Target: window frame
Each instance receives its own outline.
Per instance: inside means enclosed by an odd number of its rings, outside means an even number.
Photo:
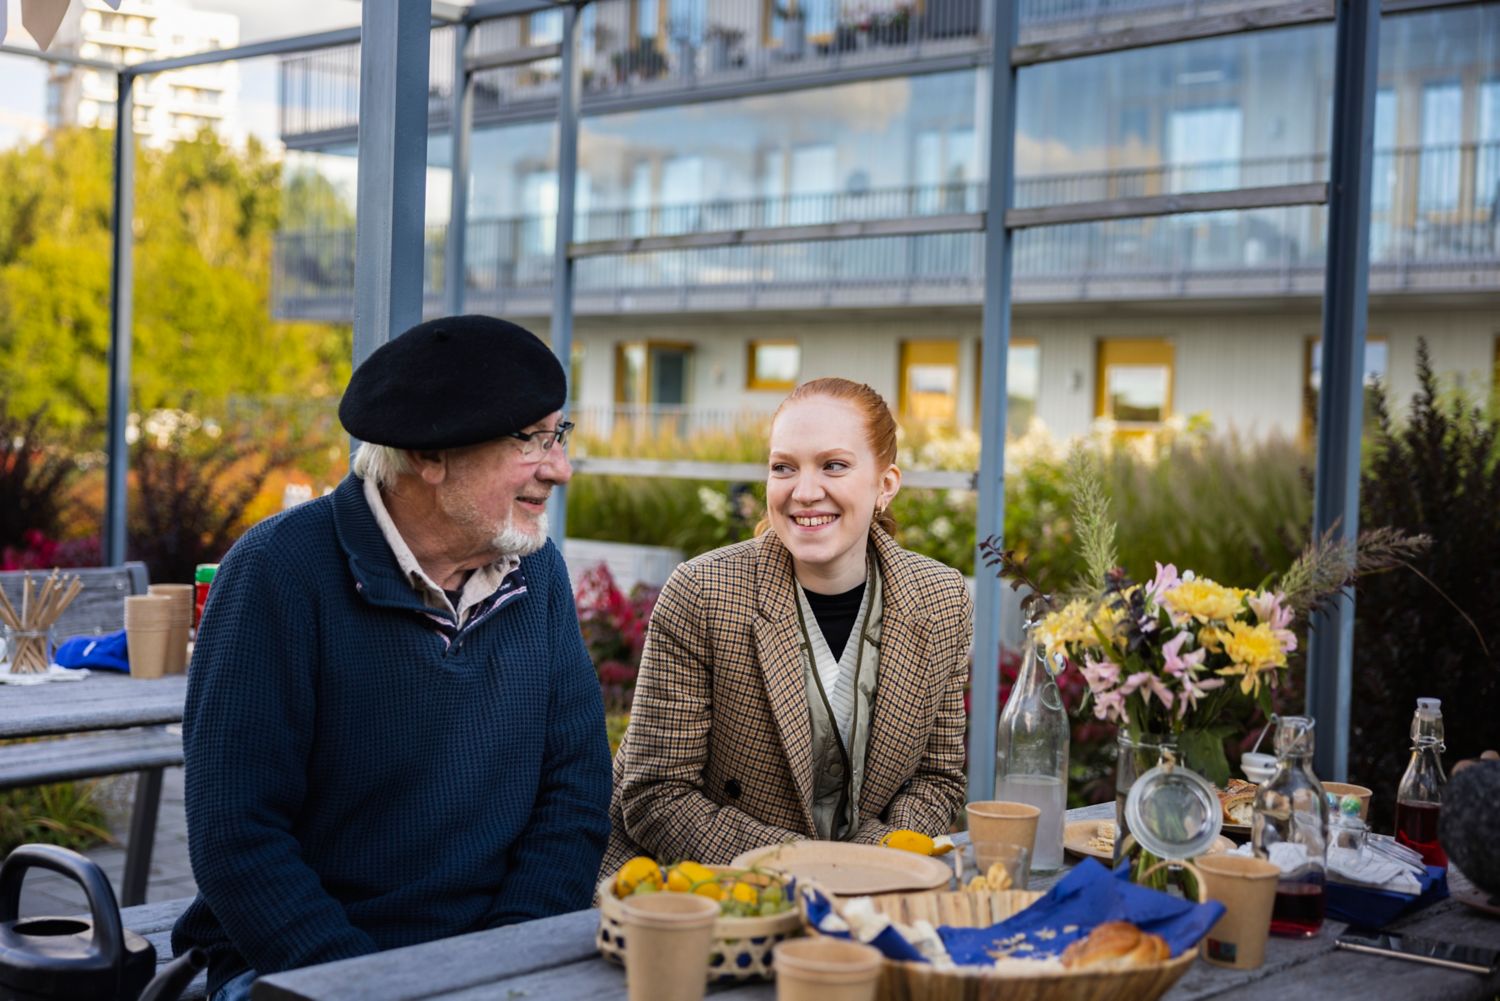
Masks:
[[[801,376],[802,362],[800,341],[788,338],[774,338],[772,339],[751,339],[747,341],[747,358],[745,388],[751,391],[774,391],[789,392],[795,388]],[[757,350],[761,347],[792,347],[798,351],[797,374],[790,381],[765,378],[760,376],[757,364]]]
[[[955,427],[958,422],[958,395],[962,361],[961,341],[956,338],[921,338],[900,340],[898,350],[898,412],[902,421],[916,422],[928,425]],[[912,412],[912,393],[910,387],[910,371],[913,365],[951,365],[954,373],[953,390],[950,396],[950,412],[944,419],[920,416]]]
[[[1175,340],[1167,337],[1100,338],[1096,343],[1095,360],[1095,419],[1112,421],[1117,432],[1128,434],[1160,430],[1174,414],[1175,392]],[[1159,421],[1133,421],[1116,418],[1109,407],[1109,369],[1116,367],[1141,367],[1154,366],[1165,368],[1167,376]]]

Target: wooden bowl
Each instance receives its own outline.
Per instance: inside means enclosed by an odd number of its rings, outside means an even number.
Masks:
[[[716,920],[708,973],[708,983],[731,983],[772,976],[772,950],[780,941],[802,934],[802,917],[799,909],[794,906],[785,912],[767,917],[720,917]],[[625,929],[622,921],[624,904],[613,892],[615,875],[611,874],[597,885],[597,897],[600,914],[599,928],[596,934],[596,947],[605,959],[623,967],[625,963]],[[752,873],[749,878],[767,885],[772,877]],[[717,872],[730,871],[730,867],[709,866]]]
[[[1199,951],[1195,949],[1162,963],[1134,969],[1040,971],[1033,973],[998,973],[994,968],[974,967],[940,970],[926,963],[885,962],[879,992],[880,1001],[1156,1001],[1188,970]],[[1028,891],[900,893],[872,899],[876,908],[899,924],[925,920],[936,926],[984,927],[1001,921],[1024,909],[1044,894]]]

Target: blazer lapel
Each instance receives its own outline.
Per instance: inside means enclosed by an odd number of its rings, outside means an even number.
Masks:
[[[793,575],[790,556],[772,532],[761,536],[754,587],[758,595],[760,615],[754,628],[758,660],[763,673],[768,702],[775,720],[798,795],[808,833],[816,830],[812,810],[812,741],[802,651],[803,638],[796,613]]]
[[[882,615],[879,633],[880,658],[875,705],[871,718],[860,807],[861,820],[877,816],[922,759],[926,742],[914,725],[930,710],[929,618],[920,613],[908,581],[895,564],[900,558],[899,546],[885,533],[877,529],[875,535],[877,556],[882,576]]]

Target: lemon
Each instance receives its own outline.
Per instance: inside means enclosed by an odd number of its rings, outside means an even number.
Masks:
[[[757,905],[759,901],[759,889],[753,885],[742,881],[738,881],[733,884],[731,898],[734,902],[750,905]]]
[[[638,887],[648,886],[652,889],[660,889],[663,884],[663,875],[660,868],[655,861],[648,857],[639,856],[629,860],[621,867],[616,876],[614,886],[615,895],[622,898],[636,892]]]
[[[922,833],[910,830],[897,830],[889,833],[880,841],[883,846],[929,856],[933,854],[934,842],[932,838]]]
[[[722,900],[723,891],[718,882],[717,874],[707,867],[692,861],[683,861],[669,868],[667,872],[667,889],[676,892],[694,893],[716,900]]]

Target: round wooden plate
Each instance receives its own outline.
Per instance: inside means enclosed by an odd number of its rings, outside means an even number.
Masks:
[[[1067,823],[1064,828],[1064,846],[1066,851],[1078,856],[1091,857],[1112,863],[1113,857],[1111,852],[1089,847],[1088,843],[1101,821],[1090,820]],[[1215,854],[1233,850],[1235,846],[1232,840],[1220,834],[1207,854]]]
[[[941,859],[873,845],[842,842],[805,840],[753,849],[733,858],[731,866],[737,868],[761,867],[813,881],[839,897],[946,888],[953,876],[953,868]]]

